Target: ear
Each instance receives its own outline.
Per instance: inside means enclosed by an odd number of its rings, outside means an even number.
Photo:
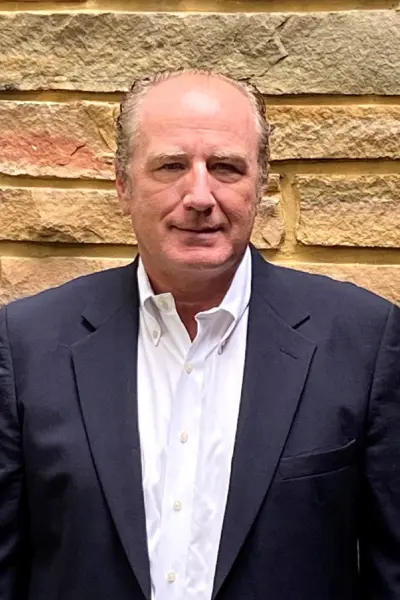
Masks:
[[[129,183],[126,176],[122,173],[117,171],[116,176],[116,188],[121,208],[124,215],[130,215],[130,195],[131,191]]]

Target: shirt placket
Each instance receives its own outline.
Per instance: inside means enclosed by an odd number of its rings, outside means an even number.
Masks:
[[[158,571],[156,591],[156,598],[171,598],[185,600],[186,578],[186,571],[190,541],[196,475],[201,423],[203,374],[199,364],[195,361],[196,346],[192,345],[188,351],[172,404],[168,443],[165,483],[162,505],[160,541],[157,555]]]

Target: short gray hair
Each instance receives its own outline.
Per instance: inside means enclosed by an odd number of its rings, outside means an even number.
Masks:
[[[261,193],[265,189],[268,177],[270,152],[269,145],[269,140],[272,130],[266,116],[266,110],[264,98],[257,88],[246,80],[238,80],[217,72],[198,69],[180,69],[173,71],[164,71],[136,80],[125,95],[120,105],[120,111],[116,121],[116,137],[117,147],[115,161],[116,173],[126,181],[129,181],[129,171],[128,167],[133,153],[135,139],[139,133],[140,112],[143,102],[149,91],[159,84],[170,79],[184,75],[200,75],[218,78],[234,86],[246,96],[254,113],[257,132],[259,136],[258,159],[259,174],[258,189]]]

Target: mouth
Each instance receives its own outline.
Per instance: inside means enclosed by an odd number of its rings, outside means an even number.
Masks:
[[[191,229],[192,228],[187,228],[177,227],[176,229],[180,230],[180,231],[188,233],[201,235],[202,234],[213,234],[217,233],[221,231],[221,227],[207,227]]]

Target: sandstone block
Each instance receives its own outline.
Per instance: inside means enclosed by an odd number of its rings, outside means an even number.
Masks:
[[[28,188],[0,187],[0,240],[68,243],[115,244],[137,244],[129,217],[122,215],[115,191],[82,189]],[[261,201],[253,230],[252,241],[259,249],[278,248],[284,239],[284,219],[280,202],[279,181],[278,176],[272,176],[270,182],[270,190]]]
[[[271,175],[269,181],[268,193],[262,199],[259,205],[252,233],[251,241],[259,250],[270,249],[277,249],[282,245],[285,237],[285,223],[281,200],[281,195],[278,175]]]
[[[270,106],[268,110],[269,118],[276,128],[271,138],[271,159],[276,160],[303,159],[363,159],[400,158],[400,106],[391,105],[381,106],[376,105],[364,106]]]
[[[136,244],[136,239],[133,233],[130,219],[122,215],[118,202],[116,192],[112,191],[84,189],[70,190],[47,188],[0,188],[0,239],[18,241],[85,243]]]
[[[131,259],[121,259],[66,257],[32,258],[3,257],[0,262],[0,305],[5,304],[14,299],[28,296],[49,288],[54,287],[74,278],[109,268],[121,266],[130,263]]]
[[[306,245],[341,246],[400,247],[400,175],[364,176],[345,176],[301,175],[294,178],[299,197],[299,219],[296,233],[298,241]]]
[[[24,175],[49,177],[112,179],[113,175],[113,168],[115,144],[114,115],[117,108],[115,104],[84,102],[69,103],[13,102],[0,102],[0,172],[9,175]]]
[[[239,78],[251,79],[266,94],[300,94],[304,93],[349,94],[400,94],[400,80],[398,76],[398,58],[400,54],[400,14],[395,10],[367,11],[283,13],[215,13],[73,12],[52,13],[4,12],[0,14],[0,71],[2,75],[1,90],[18,90],[65,89],[108,92],[126,90],[134,79],[152,71],[191,66],[219,70]]]
[[[318,263],[292,262],[289,266],[296,269],[317,274],[326,275],[338,280],[352,282],[373,292],[386,298],[391,301],[400,305],[400,265],[378,265],[356,264],[336,264]]]

